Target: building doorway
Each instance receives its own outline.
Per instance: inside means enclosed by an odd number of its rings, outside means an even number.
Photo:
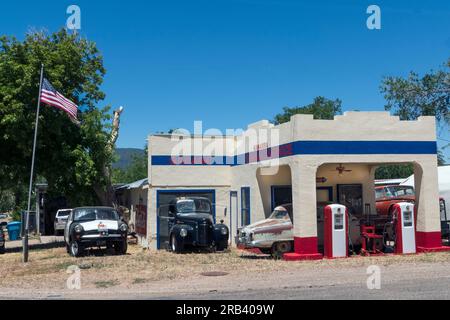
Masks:
[[[337,202],[345,206],[348,210],[348,211],[352,216],[361,217],[363,216],[363,189],[362,184],[337,184]]]

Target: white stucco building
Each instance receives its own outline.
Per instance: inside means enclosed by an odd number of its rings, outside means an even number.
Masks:
[[[318,237],[316,207],[318,202],[339,202],[348,205],[356,216],[363,215],[366,209],[375,214],[374,174],[378,165],[385,164],[413,163],[415,170],[417,221],[417,243],[419,250],[432,250],[441,247],[439,203],[438,199],[436,130],[434,117],[421,117],[416,121],[402,121],[386,112],[348,112],[331,120],[314,120],[312,115],[294,115],[289,122],[275,126],[264,120],[250,125],[242,134],[229,136],[153,135],[148,138],[149,161],[147,233],[143,243],[152,248],[162,248],[166,240],[164,219],[158,218],[158,207],[176,195],[203,195],[209,197],[215,204],[216,221],[223,220],[230,227],[232,237],[236,234],[237,227],[265,218],[270,214],[274,206],[292,201],[294,214],[295,253],[290,255],[291,259],[314,258],[318,253]],[[182,151],[183,157],[178,156]]]

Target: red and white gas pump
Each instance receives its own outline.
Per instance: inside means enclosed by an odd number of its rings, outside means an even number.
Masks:
[[[395,253],[400,254],[409,254],[416,253],[415,227],[414,210],[414,204],[405,202],[401,202],[394,205],[394,217],[393,215],[395,234],[396,234],[395,245]]]
[[[346,257],[349,255],[348,242],[348,214],[345,206],[338,204],[333,204],[325,207],[324,210],[324,256],[328,258],[337,258]]]

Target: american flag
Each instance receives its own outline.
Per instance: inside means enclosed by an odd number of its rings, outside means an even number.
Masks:
[[[41,92],[41,102],[42,102],[60,109],[64,111],[68,114],[71,119],[76,121],[77,115],[78,106],[74,103],[55,90],[48,80],[44,78],[43,80]]]

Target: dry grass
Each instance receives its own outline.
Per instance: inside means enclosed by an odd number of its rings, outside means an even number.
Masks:
[[[231,273],[247,273],[251,274],[274,271],[290,271],[327,268],[352,267],[360,267],[376,264],[382,266],[388,266],[394,264],[409,264],[450,262],[450,253],[423,254],[407,256],[357,257],[346,259],[295,262],[277,261],[269,259],[265,256],[260,256],[234,249],[227,252],[214,254],[200,253],[175,254],[164,251],[148,251],[134,245],[129,247],[128,255],[118,256],[104,254],[75,258],[69,256],[64,248],[30,251],[30,263],[25,265],[21,263],[21,253],[10,253],[0,256],[0,287],[9,288],[34,289],[64,289],[68,275],[66,271],[69,266],[76,265],[82,269],[83,287],[100,288],[107,288],[113,286],[126,287],[141,286],[148,282],[169,279],[199,277],[201,273],[216,271]]]

